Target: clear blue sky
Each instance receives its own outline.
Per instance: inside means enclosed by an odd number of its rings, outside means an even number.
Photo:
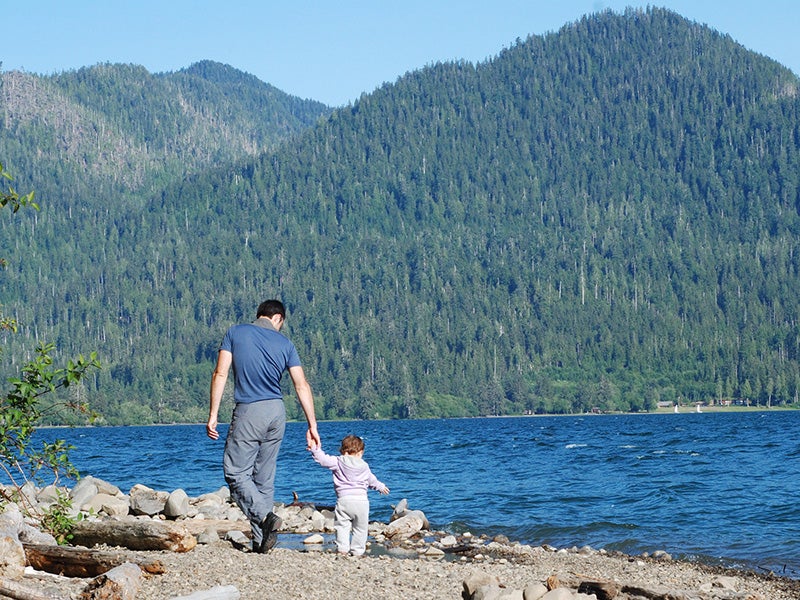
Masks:
[[[234,0],[227,2],[200,0],[72,0],[10,0],[3,3],[0,59],[3,71],[19,69],[38,74],[50,74],[105,62],[141,64],[151,72],[176,71],[202,59],[216,60],[252,74],[290,94],[339,106],[428,64],[456,59],[480,62],[530,34],[548,33],[587,14],[610,8],[618,13],[629,7],[662,6],[728,35],[749,49],[773,58],[800,75],[800,2],[796,0],[691,0],[652,2],[590,0]]]

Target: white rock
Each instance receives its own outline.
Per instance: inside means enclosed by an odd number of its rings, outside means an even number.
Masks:
[[[183,489],[175,489],[169,496],[164,507],[163,512],[167,517],[174,518],[185,517],[189,510],[189,498]]]
[[[416,515],[410,514],[393,521],[385,528],[384,535],[389,538],[397,538],[401,539],[411,537],[422,529],[424,525],[423,519]]]
[[[97,488],[99,493],[105,493],[112,496],[117,496],[122,493],[119,487],[102,479],[92,476],[88,476],[84,479],[90,480]]]
[[[441,559],[445,554],[441,549],[431,546],[420,555],[430,559]]]
[[[479,587],[471,597],[472,600],[499,600],[501,589],[497,583],[491,583],[480,587]]]
[[[220,539],[218,531],[213,527],[207,527],[204,531],[200,533],[197,537],[198,544],[212,544],[218,542]]]
[[[196,592],[186,596],[175,597],[171,600],[239,600],[241,596],[239,591],[234,585],[226,585],[224,586],[216,586],[207,590]]]
[[[318,545],[324,543],[324,539],[322,535],[318,534],[314,534],[302,540],[305,545]]]
[[[313,530],[321,531],[325,529],[326,520],[325,516],[319,511],[314,511],[311,516],[310,520],[312,525]]]
[[[733,577],[725,576],[719,576],[714,579],[713,584],[714,587],[723,589],[731,591],[736,591],[737,587],[737,579]]]
[[[573,600],[573,593],[567,588],[561,587],[552,590],[548,592],[543,596],[542,596],[541,600]]]
[[[127,497],[123,496],[114,496],[104,493],[98,493],[87,502],[80,507],[82,511],[89,512],[93,512],[97,514],[102,512],[110,516],[126,516],[129,512],[129,503]]]
[[[91,477],[86,477],[77,482],[70,492],[70,498],[72,502],[73,511],[77,514],[82,506],[92,498],[97,495],[99,491],[97,486],[94,483]]]
[[[524,600],[540,600],[548,591],[547,587],[543,583],[537,582],[538,583],[529,584],[523,591],[523,596]]]

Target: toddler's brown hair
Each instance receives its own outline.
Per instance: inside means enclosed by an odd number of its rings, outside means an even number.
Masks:
[[[342,439],[340,450],[340,454],[356,454],[363,451],[365,446],[363,441],[360,437],[353,435],[349,435]]]

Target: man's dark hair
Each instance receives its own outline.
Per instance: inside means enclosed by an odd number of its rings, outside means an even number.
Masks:
[[[263,302],[258,306],[257,313],[257,318],[264,317],[270,318],[277,314],[285,319],[285,308],[282,302],[278,300],[272,299]]]

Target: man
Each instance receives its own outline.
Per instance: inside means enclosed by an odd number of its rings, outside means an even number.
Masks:
[[[281,521],[273,512],[274,482],[278,452],[283,438],[286,418],[280,384],[283,373],[288,370],[308,425],[306,437],[308,447],[321,445],[316,422],[313,395],[304,373],[296,348],[280,331],[285,321],[285,307],[279,300],[266,300],[259,305],[254,323],[234,325],[228,329],[220,346],[216,366],[211,380],[209,417],[207,424],[207,436],[213,440],[218,439],[218,411],[229,371],[233,367],[235,405],[226,441],[223,462],[224,475],[232,497],[250,521],[253,535],[253,551],[265,553],[274,547]]]

